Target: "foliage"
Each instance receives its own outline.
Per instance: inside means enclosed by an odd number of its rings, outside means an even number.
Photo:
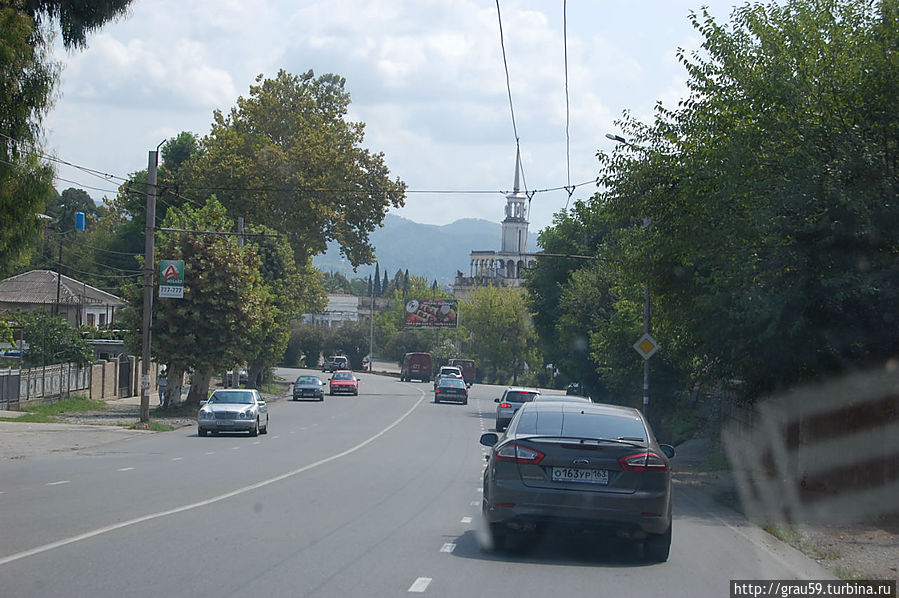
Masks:
[[[86,365],[93,362],[93,351],[89,344],[83,339],[76,328],[63,318],[41,310],[34,311],[18,311],[13,314],[13,319],[22,325],[22,337],[28,347],[23,357],[23,363],[28,367],[61,363],[74,363],[78,365]]]
[[[702,52],[680,56],[689,76],[690,96],[674,110],[658,105],[654,122],[646,125],[626,114],[620,124],[628,141],[611,155],[600,154],[602,192],[569,214],[561,214],[540,239],[547,252],[583,251],[599,260],[560,268],[542,259],[528,277],[538,330],[543,341],[569,375],[584,375],[587,364],[574,353],[564,357],[572,339],[588,339],[590,363],[606,392],[625,401],[639,389],[640,358],[629,348],[640,333],[642,285],[648,283],[652,300],[652,330],[662,349],[652,360],[652,389],[671,400],[702,381],[739,380],[741,391],[750,398],[899,354],[899,340],[893,332],[899,295],[899,213],[895,208],[899,186],[899,79],[894,57],[899,39],[899,3],[895,0],[794,0],[783,4],[747,5],[733,10],[730,24],[720,25],[705,11],[690,18],[704,40]],[[595,243],[580,244],[585,234],[593,234]]]
[[[215,189],[229,213],[289,233],[296,257],[301,264],[310,256],[324,251],[329,240],[337,240],[343,254],[355,265],[370,262],[373,256],[368,234],[384,219],[387,208],[402,206],[405,186],[400,180],[391,181],[383,156],[363,149],[364,124],[346,120],[350,100],[343,77],[329,74],[316,77],[312,71],[297,76],[281,70],[273,80],[259,76],[248,97],[238,98],[237,105],[226,114],[215,111],[211,132],[201,140],[201,150],[183,166],[180,179],[189,183],[190,188]]]
[[[430,352],[432,356],[432,362],[435,371],[439,371],[439,368],[448,365],[450,359],[459,358],[463,357],[462,353],[456,347],[452,342],[443,342],[438,346],[432,348]]]
[[[350,362],[351,368],[355,370],[363,370],[363,358],[369,353],[370,339],[370,326],[364,322],[345,322],[341,325],[332,329],[332,337],[325,342],[328,355],[335,354],[346,355]]]
[[[291,323],[291,331],[284,358],[285,365],[290,366],[304,365],[305,367],[314,368],[318,366],[318,360],[324,349],[324,340],[330,332],[329,328],[314,325],[299,321]]]
[[[524,291],[515,288],[487,286],[474,289],[466,302],[460,304],[460,324],[473,357],[486,374],[486,380],[503,383],[511,379],[514,383],[525,368],[525,364],[538,364],[537,339],[529,314]]]
[[[54,88],[59,76],[59,67],[51,58],[53,25],[58,23],[66,49],[81,48],[86,45],[87,34],[124,13],[131,0],[22,0],[0,5],[0,141],[0,276],[7,275],[19,267],[19,260],[28,255],[31,246],[36,240],[40,227],[35,215],[41,211],[43,199],[52,191],[53,168],[40,160],[41,148],[40,126],[43,118],[52,105]]]
[[[168,364],[170,372],[191,369],[201,374],[224,370],[234,364],[244,362],[257,327],[272,321],[272,305],[259,273],[259,258],[253,246],[240,247],[234,236],[186,234],[160,235],[157,239],[158,259],[182,259],[185,263],[184,299],[154,299],[153,350],[160,362]],[[212,197],[202,208],[169,208],[163,227],[191,230],[231,231],[234,224],[227,216],[223,206]],[[140,291],[136,284],[127,290],[130,306],[123,315],[127,328],[137,331],[141,329]],[[132,336],[130,342],[133,349],[139,347],[139,338]]]

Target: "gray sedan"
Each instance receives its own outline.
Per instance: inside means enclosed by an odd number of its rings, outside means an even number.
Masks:
[[[510,387],[504,393],[502,398],[495,399],[494,402],[498,403],[496,410],[496,421],[495,428],[497,432],[503,431],[509,423],[514,415],[523,404],[533,401],[540,393],[534,389],[530,389],[514,387]]]
[[[267,433],[268,429],[269,417],[266,404],[256,389],[222,389],[214,391],[207,401],[202,401],[198,416],[198,436],[206,436],[209,431],[214,435],[222,431],[226,432],[247,431],[251,437]]]
[[[320,401],[324,401],[324,387],[323,382],[319,377],[311,375],[301,375],[296,380],[293,387],[293,400],[298,400],[306,398],[316,399]]]
[[[525,403],[513,418],[504,437],[490,432],[481,436],[481,444],[492,447],[484,475],[482,511],[490,532],[489,548],[501,549],[509,532],[559,526],[572,532],[604,533],[642,543],[645,559],[661,563],[668,558],[672,528],[671,476],[668,459],[674,456],[674,447],[657,443],[647,422],[638,410],[621,406],[580,402],[538,402]]]

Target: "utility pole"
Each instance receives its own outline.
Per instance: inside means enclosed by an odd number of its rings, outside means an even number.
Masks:
[[[370,341],[369,362],[369,366],[368,371],[371,372],[373,371],[373,335],[374,313],[375,300],[374,299],[374,289],[373,285],[370,285],[371,291],[370,321]]]
[[[151,333],[153,290],[155,225],[157,182],[157,151],[149,151],[148,162],[148,173],[146,211],[144,271],[143,319],[142,340],[141,385],[140,421],[144,423],[149,422],[149,402],[150,389],[149,378],[151,355]]]

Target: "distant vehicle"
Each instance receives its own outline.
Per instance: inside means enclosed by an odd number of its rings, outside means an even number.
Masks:
[[[238,384],[248,384],[248,373],[246,369],[240,369],[238,372]],[[227,373],[227,378],[229,386],[233,385],[233,371],[229,370]]]
[[[470,387],[474,384],[476,376],[476,368],[474,360],[468,359],[450,359],[448,365],[459,367],[461,369],[466,385]]]
[[[293,386],[293,400],[298,400],[306,398],[311,398],[323,401],[324,395],[324,386],[322,380],[317,376],[307,375],[303,375],[298,377]]]
[[[351,370],[337,370],[332,376],[329,381],[329,394],[334,395],[340,393],[351,394],[358,397],[359,389],[359,382]]]
[[[514,387],[509,387],[504,393],[502,398],[495,399],[494,402],[498,403],[496,410],[496,421],[495,428],[497,432],[503,431],[519,408],[525,403],[533,401],[536,396],[540,396],[538,390]]]
[[[256,389],[220,389],[214,391],[207,401],[201,401],[201,407],[198,414],[198,436],[206,436],[209,431],[214,435],[224,432],[246,431],[251,436],[268,433],[269,416],[266,403]]]
[[[456,378],[462,380],[463,378],[462,372],[460,368],[453,366],[442,366],[435,377],[434,388],[436,389],[440,381],[444,378]]]
[[[447,377],[443,377],[439,382],[435,388],[435,403],[439,403],[447,401],[459,402],[463,404],[468,404],[468,390],[463,378]]]
[[[411,352],[405,354],[401,370],[400,377],[400,381],[410,381],[413,379],[417,379],[427,383],[431,380],[433,369],[431,353],[423,352]]]
[[[17,349],[10,349],[0,354],[0,357],[17,360],[22,358],[22,354],[21,350]]]
[[[329,372],[333,373],[339,370],[349,370],[349,359],[345,356],[329,356],[324,362],[322,368],[322,372]]]
[[[613,405],[537,401],[524,404],[510,423],[506,434],[486,433],[481,436],[480,443],[493,448],[484,473],[482,511],[492,540],[484,547],[502,551],[509,532],[554,527],[577,533],[582,531],[625,538],[642,543],[644,559],[654,562],[665,562],[669,555],[672,525],[672,487],[669,460],[676,454],[673,446],[657,443],[648,423],[637,409]]]

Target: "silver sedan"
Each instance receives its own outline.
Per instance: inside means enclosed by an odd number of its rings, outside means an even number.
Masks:
[[[214,435],[222,431],[228,432],[245,431],[251,436],[268,433],[269,416],[266,403],[256,389],[221,389],[213,392],[209,399],[201,402],[201,407],[198,414],[198,436],[206,436],[209,431]]]

